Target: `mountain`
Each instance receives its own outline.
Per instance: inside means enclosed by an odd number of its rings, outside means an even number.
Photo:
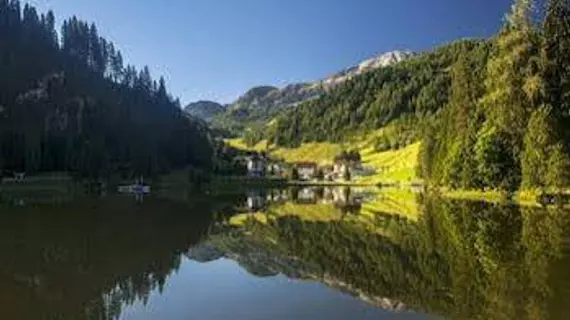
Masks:
[[[346,137],[358,132],[365,133],[392,125],[394,133],[383,137],[377,143],[378,151],[385,151],[388,144],[396,148],[401,145],[406,145],[415,140],[421,132],[419,122],[424,122],[445,108],[449,101],[453,67],[461,56],[470,56],[474,58],[473,66],[484,66],[489,51],[490,43],[484,40],[465,40],[456,42],[437,48],[431,52],[427,52],[401,63],[393,64],[411,55],[387,54],[375,60],[368,60],[355,67],[325,79],[323,83],[334,86],[334,90],[329,91],[316,99],[305,102],[293,111],[286,110],[276,117],[270,132],[265,132],[255,135],[256,139],[265,139],[278,145],[293,147],[303,142],[314,141],[340,142]]]
[[[392,51],[380,55],[376,57],[365,60],[357,65],[344,70],[329,77],[321,81],[320,84],[325,87],[332,87],[343,83],[359,75],[375,69],[387,67],[398,63],[416,55],[409,51]]]
[[[328,92],[343,83],[357,76],[376,69],[394,65],[415,55],[414,53],[407,51],[393,51],[376,56],[318,81],[306,83],[293,83],[281,88],[270,86],[260,86],[252,88],[227,107],[226,111],[214,114],[212,121],[214,126],[239,131],[243,130],[247,126],[256,123],[263,123],[274,116],[283,109],[296,106],[303,102],[315,99]],[[195,110],[201,108],[208,108],[198,103],[189,104],[197,115]],[[211,113],[204,111],[207,115]]]
[[[210,101],[205,101],[200,101],[188,104],[184,109],[184,111],[191,115],[195,117],[200,118],[206,121],[210,121],[212,118],[226,110],[226,107],[216,102]]]

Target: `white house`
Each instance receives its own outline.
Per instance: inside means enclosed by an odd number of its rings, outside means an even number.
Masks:
[[[265,176],[266,165],[266,161],[264,158],[257,155],[255,155],[247,158],[247,164],[248,176],[253,177],[261,177]]]
[[[316,163],[312,162],[300,162],[295,164],[299,175],[300,180],[311,180],[316,175],[318,168]]]

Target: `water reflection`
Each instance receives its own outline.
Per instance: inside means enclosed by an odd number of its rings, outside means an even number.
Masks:
[[[207,269],[211,262],[224,258],[236,261],[252,278],[273,279],[280,274],[292,279],[315,281],[366,302],[372,307],[398,312],[412,310],[451,319],[566,319],[570,309],[567,298],[570,293],[570,245],[568,213],[559,208],[539,208],[495,205],[478,202],[444,200],[412,192],[323,187],[240,191],[233,194],[211,198],[185,194],[164,194],[159,197],[152,196],[139,203],[130,197],[108,196],[104,198],[55,198],[54,203],[27,201],[23,206],[0,206],[0,295],[0,319],[116,319],[130,305],[144,309],[152,294],[160,294],[169,281],[181,281],[171,276],[189,259],[199,262]],[[282,295],[284,305],[294,297]],[[187,315],[200,318],[200,314]]]
[[[366,196],[370,196],[370,190],[364,189],[358,189],[345,186],[337,187],[293,187],[286,189],[263,189],[251,190],[247,192],[247,209],[252,212],[265,210],[271,205],[283,204],[287,202],[297,204],[334,204],[341,209],[345,208],[349,211],[358,211]]]
[[[501,206],[470,201],[450,201],[422,196],[399,194],[395,197],[379,194],[376,200],[363,203],[362,199],[367,199],[366,192],[343,189],[307,188],[289,190],[290,196],[284,204],[281,200],[274,202],[264,200],[262,207],[252,208],[252,212],[236,216],[230,220],[231,229],[209,238],[208,244],[219,250],[217,256],[225,256],[237,261],[252,274],[259,276],[270,276],[284,274],[291,278],[317,280],[382,308],[396,310],[407,308],[455,319],[565,319],[568,308],[561,293],[570,291],[570,279],[563,271],[569,269],[567,212],[557,208],[523,208],[512,205]],[[405,202],[416,202],[419,213],[413,214],[399,209],[409,207]],[[347,210],[353,215],[347,217]]]
[[[170,275],[180,267],[182,253],[205,237],[211,222],[211,212],[222,210],[221,205],[213,207],[212,203],[179,203],[167,200],[147,198],[142,206],[129,197],[109,197],[104,200],[89,198],[84,198],[61,204],[57,200],[54,204],[4,209],[0,212],[2,219],[0,226],[0,313],[0,319],[114,319],[119,316],[123,307],[130,304],[145,302],[152,291],[162,291]]]

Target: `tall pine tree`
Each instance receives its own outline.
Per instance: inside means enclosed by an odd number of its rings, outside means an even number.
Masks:
[[[492,175],[492,179],[487,181],[490,187],[503,187],[514,189],[519,186],[521,176],[520,159],[523,147],[523,139],[529,116],[538,106],[541,87],[541,83],[538,65],[539,37],[531,19],[533,0],[516,0],[501,32],[495,41],[495,48],[487,67],[487,78],[485,82],[486,92],[482,102],[486,112],[487,124],[483,127],[487,130],[480,132],[480,139],[486,139],[479,145],[497,144],[498,148],[480,148],[481,152],[501,152],[505,154],[497,155],[481,155],[480,160],[488,160],[494,162],[488,163],[478,163],[479,168],[497,168],[490,171],[496,172],[501,167],[499,174]],[[499,137],[501,141],[488,141]],[[505,161],[497,164],[495,161]],[[495,134],[489,135],[490,131]]]
[[[545,83],[545,103],[551,105],[557,118],[563,118],[568,122],[570,111],[570,5],[568,0],[550,0],[543,25],[543,32],[544,40],[542,53],[543,69],[543,76]]]

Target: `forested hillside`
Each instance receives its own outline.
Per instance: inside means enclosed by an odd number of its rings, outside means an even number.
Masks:
[[[463,188],[530,189],[540,187],[562,187],[570,184],[570,59],[570,5],[567,0],[549,0],[545,12],[533,10],[541,5],[530,0],[516,0],[499,34],[487,40],[465,40],[455,42],[396,65],[366,73],[347,82],[326,95],[303,104],[280,115],[272,123],[261,130],[248,132],[246,139],[250,144],[264,138],[274,145],[293,147],[305,142],[322,141],[341,142],[356,134],[361,135],[387,127],[390,136],[378,136],[377,151],[398,148],[415,141],[423,141],[419,159],[419,176],[431,184]]]
[[[421,174],[428,182],[462,188],[473,188],[530,189],[540,187],[565,187],[569,185],[570,160],[569,156],[570,132],[570,4],[565,0],[549,0],[545,18],[540,24],[533,20],[535,4],[530,0],[517,0],[506,20],[504,27],[493,40],[493,48],[486,64],[481,67],[473,55],[463,56],[453,67],[450,98],[446,109],[430,127],[424,136],[423,150],[420,158]]]
[[[392,51],[375,56],[343,70],[335,73],[323,79],[311,82],[305,82],[289,84],[282,88],[270,86],[258,86],[249,90],[228,106],[226,112],[220,113],[210,122],[214,128],[226,130],[232,135],[242,135],[249,132],[262,132],[264,124],[286,110],[297,106],[303,103],[327,94],[336,87],[360,75],[370,71],[387,67],[401,62],[416,55],[408,51]]]
[[[385,126],[395,121],[399,124],[409,127],[414,127],[420,122],[435,114],[445,106],[448,100],[451,77],[451,67],[461,56],[477,52],[486,52],[489,47],[488,41],[468,40],[454,43],[437,49],[433,52],[422,55],[389,67],[378,69],[355,78],[338,87],[330,93],[291,110],[280,116],[270,133],[271,141],[279,145],[293,146],[305,141],[340,141],[348,135],[360,131],[371,131]]]
[[[92,177],[103,176],[119,172],[126,176],[158,174],[172,169],[191,166],[207,170],[211,167],[212,153],[207,127],[197,120],[190,118],[182,112],[179,102],[168,93],[164,79],[153,80],[147,67],[139,71],[130,65],[126,65],[120,52],[114,44],[99,35],[96,27],[74,17],[64,22],[61,33],[55,31],[56,21],[53,13],[39,14],[34,7],[26,5],[22,8],[18,0],[0,0],[0,168],[5,170],[33,172],[50,171],[64,171]]]

